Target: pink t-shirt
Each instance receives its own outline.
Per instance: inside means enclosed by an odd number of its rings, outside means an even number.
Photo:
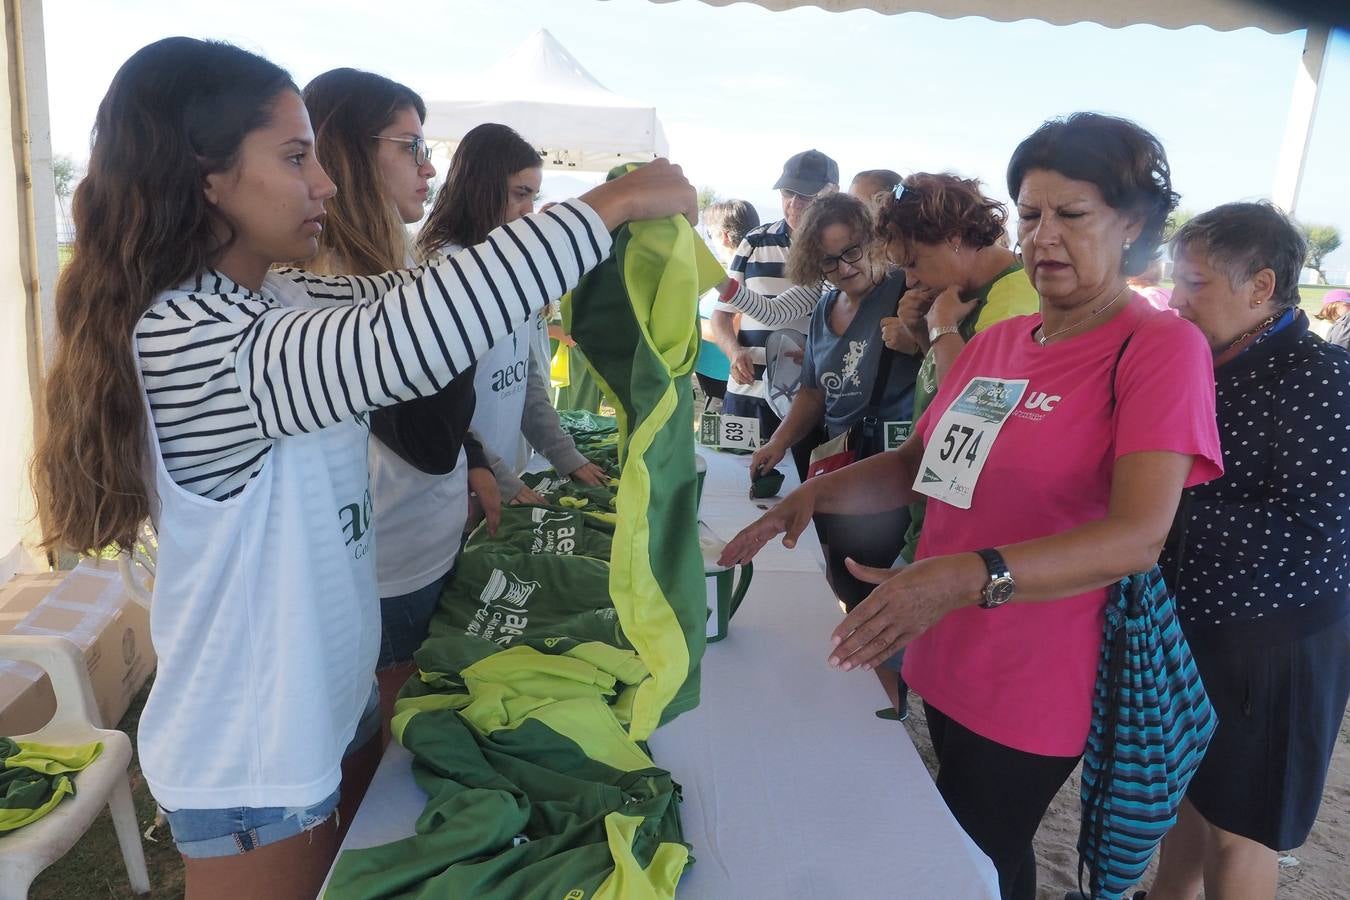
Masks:
[[[1155,308],[1160,310],[1176,312],[1170,308],[1171,290],[1157,286],[1146,286],[1135,289],[1135,293],[1143,297]]]
[[[944,411],[974,376],[1030,380],[1021,404],[1000,430],[973,493],[969,511],[930,498],[917,555],[918,559],[1011,544],[1067,531],[1107,515],[1113,465],[1118,456],[1141,451],[1172,451],[1194,456],[1187,487],[1222,475],[1211,351],[1198,328],[1176,316],[1153,309],[1145,299],[1132,295],[1130,305],[1107,324],[1078,337],[1043,347],[1032,338],[1040,314],[1010,318],[975,336],[960,355],[916,427],[927,445]],[[970,730],[1006,746],[1040,755],[1073,756],[1082,753],[1089,727],[1107,592],[1105,588],[1055,601],[1012,603],[992,611],[970,606],[947,615],[910,645],[904,658],[904,679],[929,703]],[[1113,369],[1116,403],[1111,402]]]

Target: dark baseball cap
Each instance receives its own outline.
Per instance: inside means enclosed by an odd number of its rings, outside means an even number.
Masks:
[[[801,195],[815,195],[827,185],[839,183],[839,171],[837,163],[831,158],[817,150],[811,149],[794,155],[785,162],[782,174],[774,186],[775,190],[785,189]]]

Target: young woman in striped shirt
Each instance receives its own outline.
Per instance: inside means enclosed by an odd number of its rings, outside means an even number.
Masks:
[[[46,423],[34,470],[46,544],[80,550],[131,546],[146,517],[156,525],[159,557],[150,626],[160,665],[138,732],[142,770],[186,857],[188,897],[314,897],[336,848],[335,810],[344,754],[366,737],[379,632],[366,453],[371,410],[438,391],[610,251],[609,230],[628,219],[694,212],[695,194],[676,166],[660,161],[540,215],[527,216],[435,266],[365,277],[322,277],[299,271],[269,272],[275,262],[312,257],[334,186],[315,158],[310,123],[297,89],[284,69],[230,45],[170,37],[139,50],[121,67],[99,109],[88,175],[75,191],[77,244],[56,291],[59,343],[46,386]]]

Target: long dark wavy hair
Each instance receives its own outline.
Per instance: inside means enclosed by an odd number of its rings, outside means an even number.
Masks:
[[[508,199],[508,179],[515,173],[542,165],[539,153],[509,126],[488,122],[471,129],[464,137],[454,152],[444,185],[437,193],[432,209],[418,236],[417,247],[419,255],[425,258],[447,244],[469,246],[481,243],[493,229],[502,224]]]
[[[385,190],[377,159],[378,142],[373,136],[389,126],[399,112],[411,108],[424,123],[427,109],[421,97],[406,86],[383,76],[351,68],[339,68],[317,75],[304,89],[303,96],[315,134],[315,151],[320,164],[338,187],[337,195],[326,203],[326,215],[318,255],[304,264],[308,270],[337,274],[372,275],[404,267],[409,244],[405,225]]]
[[[90,552],[109,547],[129,548],[151,508],[152,489],[143,463],[149,426],[133,346],[133,328],[159,293],[205,270],[232,241],[231,228],[204,198],[204,177],[231,168],[246,134],[269,123],[276,98],[284,90],[298,91],[287,72],[264,58],[227,44],[173,36],[137,50],[118,70],[97,112],[88,173],[74,191],[72,209],[77,240],[56,289],[57,348],[44,388],[44,410],[32,475],[46,547]]]

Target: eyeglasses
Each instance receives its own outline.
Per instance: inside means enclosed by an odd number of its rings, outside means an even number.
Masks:
[[[429,147],[423,137],[406,138],[378,135],[372,135],[373,139],[389,141],[408,145],[409,151],[412,155],[415,165],[420,168],[430,162],[431,152]]]
[[[863,248],[856,244],[847,248],[836,256],[823,256],[820,266],[822,272],[828,274],[836,271],[840,262],[845,262],[851,265],[858,263],[863,255]]]
[[[784,200],[797,200],[809,205],[817,199],[819,195],[809,194],[804,194],[786,189],[781,189],[780,194]]]

